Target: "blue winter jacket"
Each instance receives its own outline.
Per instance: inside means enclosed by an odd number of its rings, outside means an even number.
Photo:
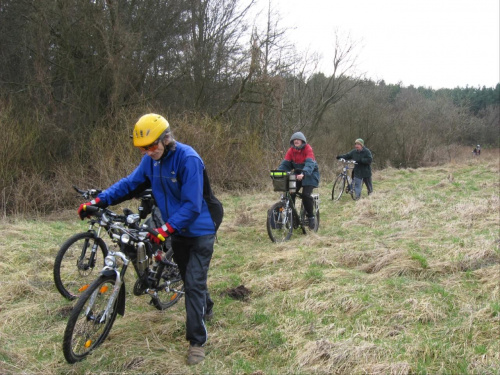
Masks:
[[[202,159],[193,148],[177,141],[175,150],[169,150],[163,158],[157,161],[145,154],[138,167],[128,176],[122,179],[98,195],[98,197],[109,205],[133,191],[140,185],[149,180],[157,205],[161,212],[163,220],[172,226],[178,234],[188,237],[196,237],[206,235],[215,234],[215,227],[206,203],[203,197],[203,175],[204,165]]]

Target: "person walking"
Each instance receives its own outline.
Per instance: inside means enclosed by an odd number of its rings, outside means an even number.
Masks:
[[[364,146],[364,143],[363,139],[359,138],[355,140],[355,148],[346,154],[336,156],[336,159],[354,160],[358,164],[355,164],[353,171],[354,188],[356,196],[356,199],[360,199],[363,181],[366,186],[369,195],[373,192],[371,162],[374,161],[370,150]]]
[[[318,187],[320,178],[319,170],[312,147],[308,144],[306,138],[302,132],[295,132],[290,139],[290,146],[283,160],[277,169],[282,171],[293,172],[296,176],[296,189],[297,193],[302,187],[302,198],[308,221],[308,226],[312,231],[315,227],[315,221],[314,204],[312,196],[313,189]],[[296,195],[295,193],[291,195],[294,202],[295,202]]]
[[[175,261],[179,268],[185,288],[186,328],[186,338],[189,343],[187,363],[193,365],[203,361],[205,356],[204,346],[207,341],[207,330],[205,322],[213,316],[213,302],[207,289],[207,275],[213,252],[216,231],[222,220],[223,212],[222,204],[213,196],[202,159],[192,147],[176,141],[173,136],[168,121],[161,115],[150,113],[141,117],[135,124],[132,137],[134,146],[139,148],[143,156],[139,165],[131,174],[117,182],[99,194],[96,199],[81,205],[78,210],[80,218],[88,217],[84,209],[90,205],[104,208],[130,195],[141,186],[150,185],[165,225],[155,229],[165,240],[170,237]],[[152,241],[159,243],[162,237],[149,235]]]
[[[481,146],[478,144],[473,150],[473,154],[476,156],[480,156],[481,152]]]

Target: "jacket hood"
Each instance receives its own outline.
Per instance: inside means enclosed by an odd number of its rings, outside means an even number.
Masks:
[[[290,139],[290,143],[291,147],[295,147],[293,143],[294,140],[298,139],[303,141],[303,143],[301,147],[298,148],[303,148],[307,142],[306,138],[302,132],[297,132],[293,134]]]

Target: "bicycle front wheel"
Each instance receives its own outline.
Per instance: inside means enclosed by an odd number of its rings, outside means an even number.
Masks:
[[[284,242],[290,239],[292,235],[293,231],[293,219],[292,210],[289,206],[287,209],[283,202],[278,202],[273,205],[268,211],[267,220],[267,231],[271,241],[276,242]]]
[[[344,175],[340,174],[339,174],[336,179],[333,185],[332,190],[332,200],[339,200],[341,197],[345,189],[346,180]]]
[[[112,306],[108,306],[109,301],[115,285],[115,276],[101,276],[90,285],[82,294],[78,300],[71,313],[64,333],[63,346],[63,353],[68,363],[74,363],[82,360],[87,356],[103,342],[109,333],[115,320],[117,313],[117,309],[118,295]]]
[[[75,299],[81,294],[80,289],[95,279],[97,273],[104,265],[104,259],[107,255],[108,249],[104,241],[92,232],[83,232],[70,237],[61,247],[56,256],[54,264],[53,274],[56,287],[62,296],[69,300]],[[97,266],[97,271],[93,271]]]

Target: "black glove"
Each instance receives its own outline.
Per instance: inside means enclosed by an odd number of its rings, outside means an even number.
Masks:
[[[341,157],[342,156],[338,155],[336,157],[337,160],[341,159]]]

